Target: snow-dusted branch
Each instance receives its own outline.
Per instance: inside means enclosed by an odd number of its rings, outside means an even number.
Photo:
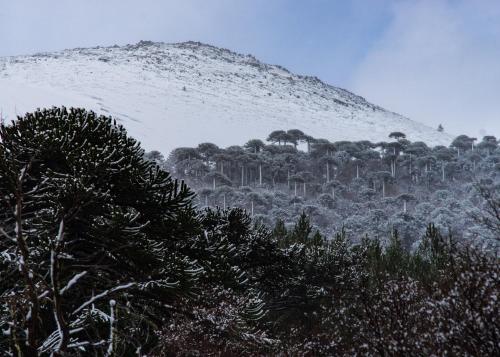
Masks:
[[[114,354],[115,346],[115,310],[116,302],[115,300],[111,300],[109,301],[110,309],[110,317],[109,321],[110,325],[110,333],[108,350],[107,351],[106,356],[111,356]]]
[[[106,290],[99,294],[94,296],[90,299],[85,302],[76,309],[73,311],[72,315],[74,315],[78,313],[95,302],[102,298],[107,296],[112,293],[132,288],[133,287],[137,286],[137,283],[133,282],[125,284],[121,285],[120,285],[110,289]]]
[[[59,225],[59,230],[51,249],[50,271],[51,285],[52,283],[53,312],[56,323],[59,336],[59,342],[56,347],[54,352],[60,353],[65,351],[69,342],[69,329],[65,319],[62,304],[62,300],[61,291],[59,286],[60,282],[60,276],[59,254],[62,248],[62,244],[64,239],[64,220],[62,219]]]
[[[62,295],[67,291],[74,285],[78,282],[78,280],[87,274],[87,271],[83,271],[83,272],[76,274],[60,291],[60,295]]]
[[[12,242],[16,242],[16,239],[11,236],[1,227],[0,228],[0,234],[7,238],[8,239]]]

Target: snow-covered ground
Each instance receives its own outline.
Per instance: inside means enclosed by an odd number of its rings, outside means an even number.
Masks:
[[[403,131],[411,141],[421,140],[431,145],[451,143],[451,136],[372,104],[345,90],[328,85],[315,78],[296,75],[279,66],[265,64],[248,55],[244,56],[224,49],[193,42],[174,44],[142,42],[134,45],[77,49],[26,56],[0,58],[0,110],[4,119],[10,120],[16,116],[40,107],[61,106],[82,106],[119,119],[131,135],[139,139],[147,150],[157,149],[165,153],[176,147],[196,145],[201,142],[213,142],[223,147],[242,143],[251,138],[265,139],[272,130],[297,128],[315,137],[333,140],[360,140],[385,141],[391,131]]]

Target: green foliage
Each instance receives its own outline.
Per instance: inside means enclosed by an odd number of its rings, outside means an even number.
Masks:
[[[270,225],[280,217],[290,224],[290,219],[305,211],[310,217],[313,227],[326,236],[331,236],[342,226],[354,237],[365,236],[384,238],[397,228],[404,249],[410,249],[425,232],[427,223],[432,222],[441,230],[450,229],[458,240],[478,237],[495,241],[496,217],[479,217],[476,213],[484,213],[485,199],[480,199],[470,192],[471,185],[487,180],[493,188],[499,185],[500,174],[496,167],[500,165],[500,152],[496,138],[487,136],[477,146],[473,145],[475,139],[464,136],[457,137],[453,145],[429,147],[423,142],[411,142],[402,132],[391,132],[388,142],[373,143],[369,141],[331,141],[311,137],[297,129],[273,131],[269,136],[270,145],[264,145],[259,139],[252,139],[243,146],[221,148],[205,143],[196,148],[177,148],[164,164],[176,177],[184,179],[198,192],[226,185],[234,188],[231,195],[210,194],[200,196],[200,203],[210,206],[236,207],[251,210],[256,218]],[[386,215],[385,220],[370,220],[371,211],[382,210]],[[446,202],[432,195],[438,191],[446,191],[453,198]],[[274,196],[270,199],[254,201],[246,193],[251,188],[255,197]],[[303,151],[293,146],[295,142],[308,142],[308,149]],[[428,203],[437,207],[427,213],[418,208]],[[285,212],[277,216],[273,216],[273,212]],[[476,214],[474,220],[468,212]]]
[[[108,338],[109,326],[96,311],[109,311],[109,299],[114,299],[117,312],[123,317],[122,326],[125,330],[139,328],[146,334],[150,327],[147,321],[159,323],[169,315],[163,306],[178,292],[183,292],[193,284],[198,267],[195,261],[175,253],[177,244],[194,233],[196,215],[191,206],[192,192],[183,183],[179,183],[153,163],[143,158],[143,152],[137,142],[127,136],[125,130],[110,119],[79,109],[54,108],[29,114],[8,126],[0,127],[0,193],[4,199],[0,204],[2,236],[0,242],[0,250],[19,258],[3,260],[4,268],[1,273],[0,296],[4,304],[14,298],[21,305],[11,306],[10,312],[19,316],[34,316],[27,319],[16,319],[11,331],[16,340],[0,337],[1,350],[9,343],[20,344],[24,353],[33,353],[36,348],[50,352],[59,341],[55,337],[52,345],[46,342],[54,331],[63,329],[60,351],[68,350],[69,331],[78,327],[80,332],[71,335],[72,343],[83,342],[90,336],[98,340]],[[53,296],[66,285],[70,287],[57,298],[40,298],[36,296]],[[84,302],[99,294],[104,294],[87,307]],[[122,341],[124,347],[138,342],[131,339]],[[159,296],[154,302],[148,302],[151,295]],[[140,342],[143,346],[153,342],[146,339]],[[2,312],[1,321],[9,320]]]
[[[500,275],[498,257],[441,235],[438,227],[430,225],[422,238],[412,230],[394,230],[390,236],[368,237],[358,241],[343,228],[327,238],[315,226],[322,210],[340,207],[346,202],[333,194],[358,199],[342,175],[353,176],[350,157],[370,149],[371,144],[314,140],[298,130],[272,132],[270,140],[278,143],[315,142],[310,156],[290,147],[275,148],[247,145],[247,151],[237,146],[225,151],[210,143],[174,151],[169,160],[189,178],[217,180],[215,190],[199,191],[213,201],[219,194],[270,209],[276,200],[290,206],[289,212],[281,210],[272,230],[255,221],[242,208],[194,210],[192,192],[156,165],[163,160],[159,153],[146,154],[112,119],[79,109],[56,109],[37,111],[0,130],[0,287],[0,350],[14,356],[77,355],[159,355],[499,355],[500,313],[497,300]],[[285,193],[269,194],[247,186],[237,191],[217,182],[256,182],[259,169],[272,155],[279,155],[277,176],[263,176],[268,183],[280,176],[285,182],[299,172],[301,181],[310,189],[327,161],[339,169],[333,181],[323,182],[326,193],[324,207],[302,204],[308,197],[296,197],[293,206]],[[373,209],[371,200],[364,206],[355,201],[351,223],[361,226],[387,221],[388,213],[382,209]],[[440,216],[445,217],[458,208],[450,192],[442,190],[434,196],[450,209],[440,208]],[[396,177],[370,162],[385,163],[371,153],[365,164],[386,184]],[[494,190],[485,199],[490,227],[496,227],[495,214],[498,207]],[[385,204],[409,202],[418,196],[404,195],[383,200]],[[411,146],[397,133],[401,146],[379,145],[390,151]],[[431,153],[424,145],[412,143],[412,153]],[[405,211],[391,227],[413,221]],[[357,187],[368,189],[369,182],[357,178]],[[409,250],[406,234],[419,243]],[[435,207],[421,206],[417,208],[428,215]],[[425,157],[422,165],[430,165],[433,159]]]
[[[272,232],[272,236],[282,245],[280,246],[284,246],[288,245],[287,236],[288,238],[288,230],[287,230],[284,222],[282,219],[278,219]]]
[[[312,225],[311,225],[309,217],[303,212],[302,212],[297,222],[291,231],[289,235],[289,239],[290,243],[300,243],[305,244],[309,242],[310,235],[313,229]]]

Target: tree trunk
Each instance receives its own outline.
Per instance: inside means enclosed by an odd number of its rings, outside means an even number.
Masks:
[[[259,186],[262,186],[262,166],[263,165],[259,164]]]
[[[359,179],[359,166],[360,165],[356,164],[356,178]]]
[[[326,166],[326,178],[328,184],[330,181],[329,163],[327,161]]]
[[[241,186],[244,186],[244,166],[242,166],[241,171]]]
[[[294,185],[294,195],[296,198],[297,194],[297,183],[295,180]]]
[[[408,212],[407,211],[407,202],[405,201],[403,201],[404,205],[404,213]]]
[[[385,181],[383,181],[382,184],[382,197],[385,198]]]
[[[216,187],[216,180],[214,176],[213,181],[213,188],[215,191]]]

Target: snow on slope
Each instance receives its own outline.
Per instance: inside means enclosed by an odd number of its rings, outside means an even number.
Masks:
[[[178,146],[194,146],[201,142],[213,142],[221,146],[240,145],[250,138],[264,139],[272,130],[297,128],[315,137],[333,140],[362,140],[385,141],[391,131],[403,131],[411,141],[421,140],[433,145],[450,143],[450,136],[374,105],[345,90],[328,85],[316,78],[296,75],[279,66],[265,64],[248,55],[240,55],[228,50],[193,42],[174,44],[155,43],[142,41],[135,45],[75,49],[27,56],[0,58],[0,109],[4,118],[10,119],[40,107],[61,106],[82,106],[116,118],[125,126],[130,134],[139,139],[147,150],[157,149],[165,153]]]

